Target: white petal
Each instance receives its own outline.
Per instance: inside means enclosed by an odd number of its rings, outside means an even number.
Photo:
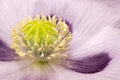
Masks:
[[[119,51],[120,53],[120,42],[119,44],[120,39],[119,34],[120,36],[120,30],[116,28],[109,26],[105,28],[101,31],[101,32],[92,39],[87,42],[83,45],[77,49],[71,51],[68,53],[73,53],[71,54],[73,59],[74,56],[74,58],[83,57],[88,55],[97,54],[101,52],[108,52],[112,57],[118,55],[120,55]]]
[[[11,0],[13,1],[9,0],[1,0],[0,5],[0,38],[5,41],[9,44],[11,43],[11,38],[10,40],[11,36],[11,31],[12,27],[16,26],[16,24],[25,18],[29,16],[34,16],[32,15],[34,11],[34,7],[36,0]]]
[[[56,72],[57,76],[55,77],[58,77],[58,80],[67,80],[65,79],[70,80],[87,80],[88,79],[89,80],[87,76],[87,75],[74,72],[67,70],[59,66],[52,65],[53,68]],[[89,76],[89,75],[88,74],[88,76]]]
[[[95,0],[101,2],[106,5],[114,9],[115,11],[120,12],[119,8],[120,10],[120,0]]]
[[[75,1],[71,0],[51,0],[53,1],[49,0],[41,0],[39,1],[38,1],[35,8],[36,14],[41,13],[45,13],[47,15],[55,15],[60,18],[61,17],[66,20],[70,20],[71,22],[71,18],[73,20],[72,18],[75,18],[76,15],[75,14],[77,11]]]
[[[22,65],[18,62],[14,61],[10,62],[6,62],[2,61],[4,62],[0,62],[0,66],[1,64],[0,69],[0,80],[20,80],[21,76],[24,76],[22,75],[21,75],[20,71],[23,71],[21,69],[27,66],[29,64],[23,65]],[[18,74],[18,72],[19,72],[19,73]]]
[[[44,64],[39,65],[39,64],[33,61],[34,62],[30,61],[32,62],[26,60],[22,60],[20,61],[6,62],[0,62],[0,80],[56,80],[54,76],[55,76],[54,72],[50,67],[50,65],[49,67],[47,63],[45,66],[43,66]]]
[[[105,5],[99,2],[93,1],[95,0],[89,0],[91,1],[86,0],[84,1],[80,0],[81,2],[81,4],[80,2],[78,6],[77,10],[78,8],[78,13],[76,15],[76,19],[73,25],[73,37],[71,43],[71,48],[74,49],[78,48],[79,47],[93,37],[95,36],[93,35],[97,35],[102,29],[108,25],[110,25],[114,23],[119,17],[119,14],[112,9],[112,8]]]

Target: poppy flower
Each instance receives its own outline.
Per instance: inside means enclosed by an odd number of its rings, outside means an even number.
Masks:
[[[120,42],[119,34],[120,36],[119,17],[119,6],[117,6],[117,0],[113,1],[87,0],[11,0],[13,1],[7,0],[1,0],[0,7],[0,80],[67,80],[65,79],[72,80],[119,80],[120,70],[120,66],[119,62],[120,58],[119,54],[120,50],[120,45],[119,40]]]

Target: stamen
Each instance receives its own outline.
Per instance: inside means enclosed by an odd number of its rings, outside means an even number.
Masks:
[[[35,16],[37,17],[34,18],[36,19],[32,19],[32,17],[27,18],[29,19],[24,19],[24,22],[20,22],[17,27],[14,28],[12,32],[12,37],[13,41],[11,47],[12,48],[14,49],[19,56],[24,57],[26,56],[31,57],[39,61],[45,62],[48,61],[52,60],[59,57],[68,57],[63,53],[67,48],[68,50],[69,43],[72,37],[71,33],[69,29],[69,27],[60,17],[59,21],[56,17],[57,16],[51,16],[53,17],[48,16],[48,20],[44,14],[43,14]]]

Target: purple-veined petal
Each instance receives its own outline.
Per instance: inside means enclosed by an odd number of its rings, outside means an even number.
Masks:
[[[23,20],[25,18],[29,16],[34,16],[32,15],[33,13],[34,7],[36,0],[11,0],[13,1],[9,0],[1,0],[0,3],[0,36],[2,40],[4,40],[9,46],[11,43],[11,32],[12,28],[16,26],[18,23],[19,22]]]
[[[104,52],[100,52],[102,53],[98,53],[97,55],[93,55],[85,57],[78,59],[68,59],[67,62],[69,64],[65,64],[66,68],[67,68],[73,71],[85,74],[91,74],[103,71],[109,64],[109,63],[112,59],[109,57],[108,53]]]
[[[104,68],[106,69],[101,72],[93,74],[87,74],[77,73],[70,70],[65,69],[59,66],[55,66],[55,65],[52,66],[59,76],[60,80],[67,80],[65,79],[74,80],[72,79],[79,80],[119,80],[120,78],[119,79],[120,73],[119,75],[120,69],[119,70],[120,64],[117,63],[119,62],[115,62],[119,60],[120,60],[119,58],[120,58],[118,55],[116,58],[112,59],[110,63],[107,68]]]
[[[1,39],[0,42],[0,61],[10,61],[14,60],[15,56],[16,57],[18,56],[16,55],[14,50],[10,49]]]

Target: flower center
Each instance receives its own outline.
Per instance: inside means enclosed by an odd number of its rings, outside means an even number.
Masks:
[[[54,16],[50,17],[51,16],[47,16],[48,18],[43,14],[37,16],[33,19],[30,17],[23,22],[21,22],[18,26],[13,29],[12,33],[12,37],[13,41],[11,46],[12,50],[13,48],[19,56],[24,57],[26,56],[31,57],[39,61],[44,62],[52,60],[56,58],[63,57],[67,56],[63,53],[67,48],[68,50],[69,43],[71,39],[72,36],[68,25],[62,19],[58,19]]]

